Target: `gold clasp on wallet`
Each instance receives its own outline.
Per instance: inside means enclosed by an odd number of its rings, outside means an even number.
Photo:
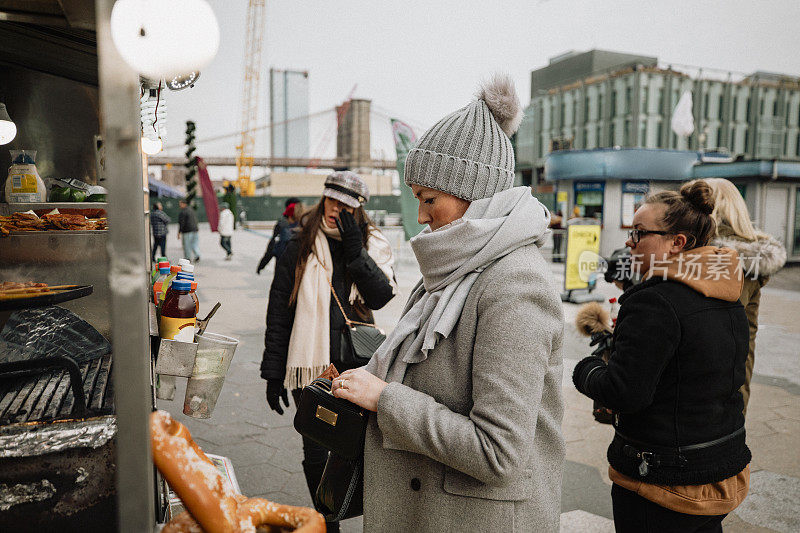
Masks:
[[[316,417],[326,423],[332,426],[335,426],[337,422],[338,414],[331,411],[327,409],[320,405],[318,405],[316,411]]]

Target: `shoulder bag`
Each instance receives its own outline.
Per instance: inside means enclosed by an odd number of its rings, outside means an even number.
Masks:
[[[382,330],[374,324],[350,320],[345,311],[343,306],[330,281],[326,277],[333,296],[345,320],[346,327],[342,329],[340,347],[341,353],[340,358],[348,367],[355,368],[366,365],[380,345],[385,341],[386,336]]]
[[[363,511],[363,476],[364,442],[369,412],[346,400],[334,397],[331,392],[332,381],[324,378],[317,378],[309,385],[304,387],[294,420],[294,427],[302,435],[330,451],[324,471],[314,499],[315,506],[325,517],[328,522],[337,521],[361,515]]]

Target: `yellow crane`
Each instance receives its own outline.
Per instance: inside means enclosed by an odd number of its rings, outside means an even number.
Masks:
[[[260,91],[261,61],[264,31],[265,11],[265,0],[249,0],[247,15],[247,25],[245,41],[246,53],[245,57],[244,80],[242,92],[242,123],[240,142],[237,148],[237,155],[236,159],[238,187],[242,196],[250,196],[254,193],[255,185],[250,179],[254,160],[253,156],[255,141],[255,128],[258,117],[258,107]]]

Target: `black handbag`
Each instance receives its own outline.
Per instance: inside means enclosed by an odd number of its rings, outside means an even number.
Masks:
[[[315,508],[324,514],[327,521],[336,521],[361,515],[363,511],[363,460],[364,442],[369,412],[344,399],[334,397],[331,392],[332,381],[324,378],[317,378],[309,385],[304,387],[294,420],[294,427],[302,435],[330,451],[323,475],[315,495]]]
[[[369,411],[341,398],[336,398],[331,392],[332,381],[324,378],[317,378],[309,385],[303,388],[294,421],[294,427],[302,435],[328,450],[348,459],[353,459],[363,456],[364,439]]]
[[[326,521],[333,522],[363,515],[363,454],[356,459],[347,459],[331,452],[328,458],[320,483],[315,494],[314,503],[317,510],[325,516]]]

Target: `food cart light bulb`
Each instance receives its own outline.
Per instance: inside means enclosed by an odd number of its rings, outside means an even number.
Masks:
[[[153,80],[172,79],[176,74],[202,70],[214,58],[219,47],[220,33],[217,20],[212,9],[206,0],[171,0],[167,2],[152,0],[117,0],[112,10],[110,23],[113,42],[125,62],[139,73]]]
[[[10,143],[15,138],[17,131],[17,127],[8,114],[5,104],[0,103],[0,145],[4,145]]]
[[[142,150],[145,154],[150,155],[154,155],[158,153],[162,150],[162,139],[158,138],[154,140],[147,137],[142,137],[141,142]]]

